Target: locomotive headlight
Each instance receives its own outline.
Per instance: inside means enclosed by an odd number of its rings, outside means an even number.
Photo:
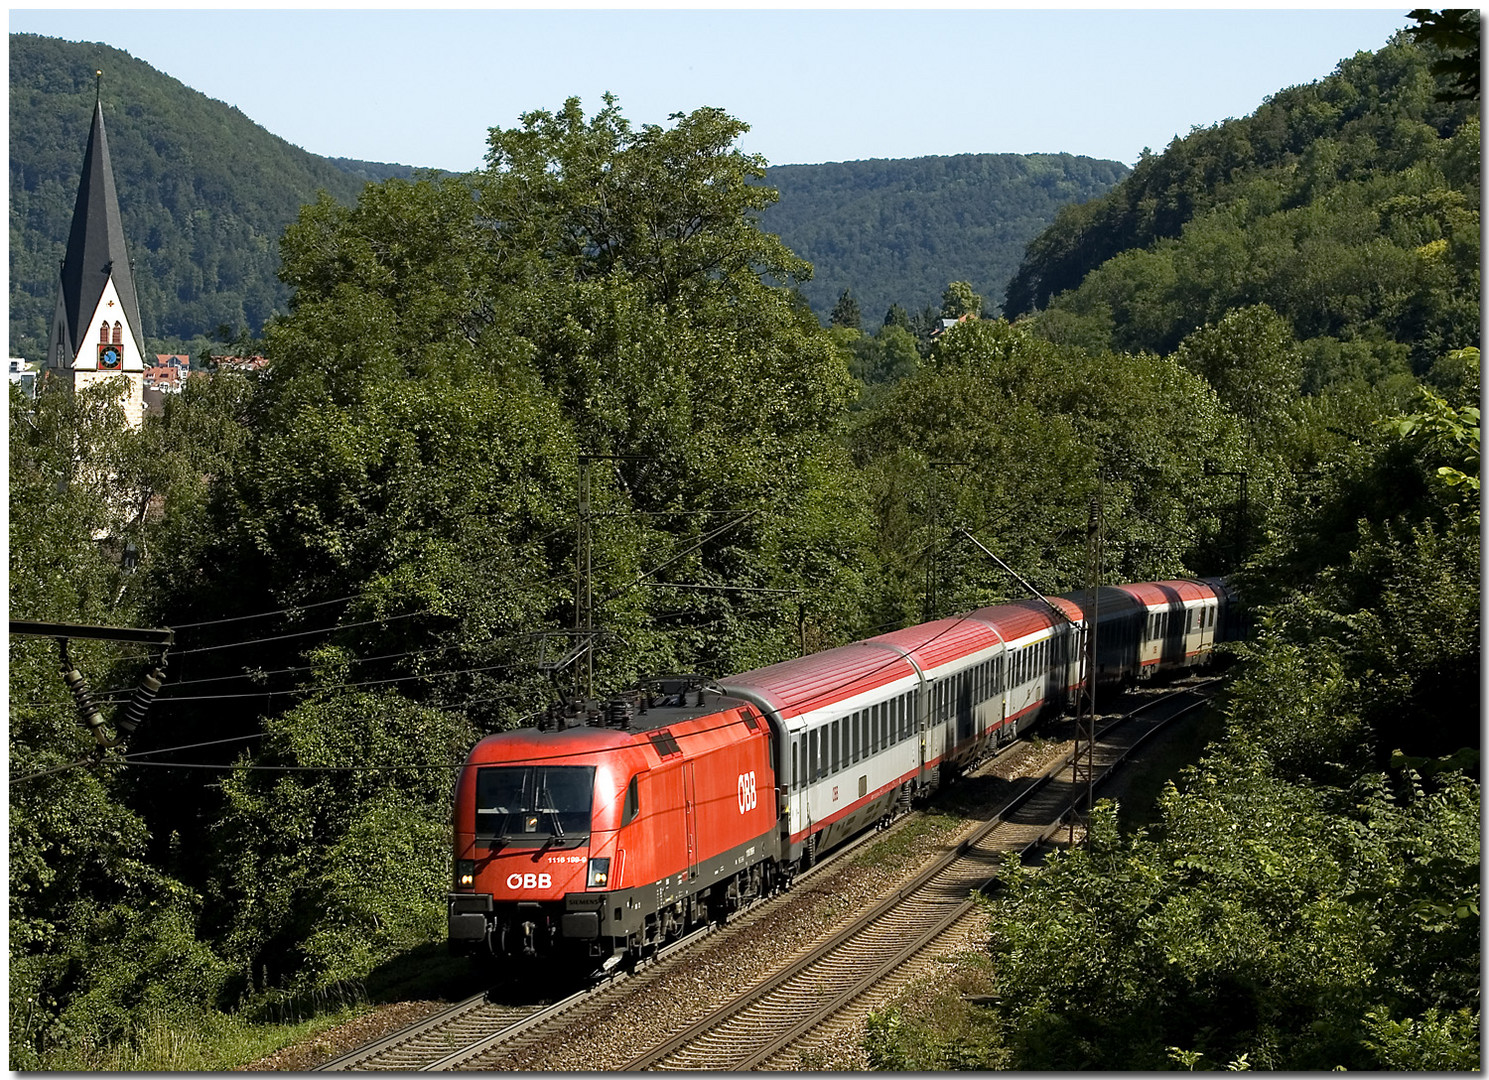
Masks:
[[[606,858],[590,858],[588,866],[587,888],[607,888],[609,875],[610,859]]]
[[[475,860],[456,860],[456,886],[460,889],[473,889],[475,882]]]

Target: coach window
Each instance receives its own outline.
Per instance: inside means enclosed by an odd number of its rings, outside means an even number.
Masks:
[[[838,771],[840,759],[840,720],[834,720],[830,727],[830,736],[827,772],[830,774]]]
[[[851,718],[850,731],[848,745],[845,749],[845,756],[848,764],[856,763],[859,759],[860,741],[859,737],[862,712],[855,712]]]
[[[809,732],[807,767],[808,780],[813,780],[818,776],[817,769],[819,757],[818,746],[818,730],[813,730]]]

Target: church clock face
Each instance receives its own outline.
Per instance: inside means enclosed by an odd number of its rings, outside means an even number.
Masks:
[[[98,370],[121,370],[123,362],[122,346],[115,344],[99,345],[97,365]]]

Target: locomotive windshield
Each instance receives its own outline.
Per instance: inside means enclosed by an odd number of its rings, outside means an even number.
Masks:
[[[591,766],[500,766],[478,768],[476,791],[476,835],[515,841],[534,840],[563,842],[587,837],[590,831],[595,768]]]

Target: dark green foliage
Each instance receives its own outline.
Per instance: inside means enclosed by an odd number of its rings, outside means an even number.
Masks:
[[[1246,423],[1253,444],[1271,445],[1288,426],[1302,380],[1301,359],[1289,325],[1266,305],[1230,311],[1213,327],[1206,325],[1186,337],[1174,355],[1178,363],[1204,378],[1215,391],[1221,402]]]
[[[258,331],[272,314],[283,311],[289,291],[276,280],[279,235],[320,189],[345,202],[354,198],[366,180],[410,171],[404,167],[358,162],[337,163],[308,153],[266,132],[232,107],[205,97],[121,51],[99,43],[75,43],[25,34],[10,35],[10,353],[34,358],[43,354],[57,289],[57,267],[65,247],[95,95],[95,70],[103,70],[102,102],[127,246],[133,261],[146,338],[180,342],[197,339],[221,323]]]
[[[1052,344],[999,319],[958,323],[939,338],[930,363],[890,387],[861,413],[852,435],[854,452],[868,483],[878,522],[881,586],[875,601],[874,625],[915,620],[926,615],[925,596],[936,592],[939,614],[1023,596],[1020,587],[966,541],[949,542],[952,528],[964,527],[1047,593],[1078,587],[1083,581],[1089,498],[1100,492],[1106,518],[1106,572],[1113,580],[1144,580],[1208,571],[1218,566],[1220,535],[1233,496],[1231,480],[1204,473],[1205,460],[1252,468],[1261,476],[1267,467],[1246,453],[1240,429],[1202,380],[1168,358],[1089,353]]]
[[[1197,326],[1217,323],[1229,309],[1265,303],[1290,323],[1300,343],[1322,338],[1349,344],[1366,368],[1397,366],[1404,351],[1419,374],[1445,350],[1478,342],[1479,124],[1472,103],[1438,103],[1425,51],[1399,37],[1380,51],[1347,59],[1329,79],[1275,94],[1251,116],[1195,131],[1173,142],[1163,154],[1144,156],[1130,177],[1105,197],[1062,210],[1054,225],[1030,244],[1023,265],[1008,286],[1006,309],[1013,315],[1048,308],[1037,317],[1052,339],[1093,346],[1171,351]]]
[[[1386,1065],[1363,1036],[1370,1012],[1415,1016],[1464,1008],[1477,981],[1477,787],[1460,773],[1430,791],[1393,793],[1378,784],[1332,795],[1270,776],[1264,766],[1213,757],[1166,797],[1159,836],[1120,839],[1109,802],[1097,812],[1088,846],[1051,860],[1038,874],[1009,865],[994,917],[993,945],[1006,1046],[1014,1069],[1163,1069],[1194,1054],[1213,1067],[1239,1062],[1261,1070],[1378,1069]],[[1419,904],[1427,890],[1471,886],[1475,898],[1433,922]],[[1460,1027],[1467,1039],[1453,1048],[1460,1059],[1476,1055],[1477,1023]]]
[[[984,295],[996,298],[1017,266],[1026,244],[1054,219],[1058,208],[1096,198],[1130,171],[1120,163],[1068,155],[972,154],[907,160],[875,160],[816,165],[776,166],[767,171],[765,182],[780,192],[780,201],[762,215],[763,228],[778,234],[815,268],[813,278],[801,288],[824,321],[844,288],[851,286],[863,311],[878,312],[900,303],[912,310],[936,303],[947,281],[965,279]]]
[[[829,325],[858,331],[861,327],[861,315],[857,301],[851,296],[851,290],[845,289],[835,305],[829,318]]]
[[[57,646],[49,639],[12,637],[9,668],[9,953],[12,1065],[18,1068],[65,1067],[80,1046],[100,1046],[127,1031],[133,1010],[148,1009],[182,1020],[213,1003],[227,976],[223,964],[194,935],[200,896],[150,858],[147,825],[129,802],[129,780],[113,766],[63,768],[94,749],[59,675]],[[10,405],[10,612],[17,619],[123,626],[141,624],[142,580],[120,565],[125,539],[145,542],[135,498],[121,499],[121,491],[137,492],[148,458],[142,437],[123,431],[117,384],[81,393],[44,393],[33,408],[12,386]],[[90,683],[107,721],[118,709],[104,691],[133,684],[143,667],[131,647],[98,642],[74,642],[68,657]]]
[[[223,783],[227,807],[214,832],[213,926],[228,953],[247,966],[242,976],[256,989],[321,990],[364,977],[377,964],[412,944],[434,937],[442,928],[440,900],[447,867],[448,800],[455,773],[449,764],[459,758],[471,738],[454,713],[415,706],[394,692],[324,692],[279,716],[269,718],[260,750],[242,761],[258,771],[239,771]],[[333,688],[349,676],[343,657],[327,652],[319,678]]]

